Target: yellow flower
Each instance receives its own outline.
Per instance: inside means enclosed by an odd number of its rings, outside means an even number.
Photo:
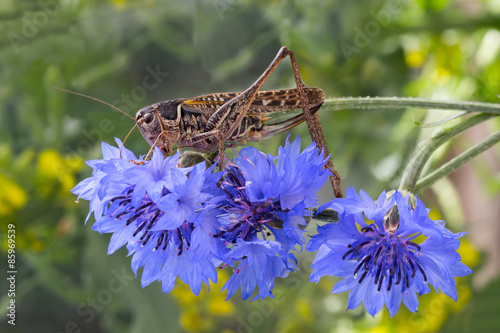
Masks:
[[[408,51],[405,55],[405,61],[408,66],[413,68],[417,68],[421,66],[424,62],[426,58],[425,51],[421,50],[411,50],[413,51]]]
[[[462,262],[469,267],[477,265],[480,259],[480,255],[476,248],[472,245],[473,244],[466,239],[468,238],[464,238],[462,239],[461,240],[461,244],[457,252],[460,254]]]
[[[228,274],[224,271],[218,270],[219,280],[217,284],[211,284],[209,292],[207,287],[203,285],[199,297],[192,293],[189,286],[181,281],[176,281],[176,286],[171,293],[178,303],[181,312],[180,321],[181,326],[187,331],[192,332],[206,331],[215,324],[217,317],[222,318],[226,317],[234,312],[234,308],[233,304],[230,300],[225,301],[226,294],[220,292],[221,288],[228,279]]]
[[[44,184],[48,182],[53,184],[54,180],[58,185],[58,194],[62,196],[68,195],[73,187],[76,185],[76,180],[74,174],[77,171],[82,167],[83,163],[82,159],[77,157],[67,157],[63,158],[56,150],[48,149],[41,152],[38,157],[38,172],[39,180],[41,183],[42,188],[41,193],[42,197],[49,197],[52,193],[52,186],[44,186]]]
[[[223,316],[228,315],[232,313],[234,309],[232,303],[229,301],[225,301],[224,297],[220,297],[212,297],[209,299],[207,309],[210,314],[215,315]]]
[[[192,293],[188,285],[182,282],[183,281],[179,281],[177,282],[175,287],[172,291],[171,294],[174,296],[181,306],[188,306],[192,304],[197,302],[198,298],[195,294]],[[200,293],[200,297],[202,296]]]
[[[310,305],[307,299],[305,298],[300,298],[295,302],[295,307],[296,311],[304,321],[312,321],[314,317],[312,313]]]
[[[190,310],[182,312],[182,313],[180,317],[180,322],[182,327],[186,330],[190,332],[197,332],[201,331],[203,327],[203,323],[202,319],[199,314],[196,310],[192,311],[194,310],[188,311]]]
[[[126,5],[126,0],[110,0],[115,6],[115,7],[119,9],[123,9],[125,8],[127,4]]]
[[[5,175],[0,174],[0,216],[5,216],[11,214],[15,210],[22,208],[25,204],[27,200],[27,194],[24,189],[15,182],[9,179]]]

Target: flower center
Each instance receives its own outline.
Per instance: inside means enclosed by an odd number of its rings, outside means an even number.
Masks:
[[[139,233],[143,233],[138,240],[143,248],[150,241],[156,241],[153,252],[161,248],[162,252],[166,250],[169,243],[172,241],[177,250],[177,255],[181,255],[184,248],[184,243],[186,243],[186,250],[189,250],[190,245],[191,233],[194,228],[192,223],[184,223],[181,227],[171,230],[160,230],[152,231],[151,228],[156,225],[157,221],[165,215],[150,198],[146,193],[138,207],[134,207],[131,202],[132,198],[131,194],[135,188],[126,189],[123,195],[114,198],[110,200],[110,205],[107,210],[108,217],[115,217],[115,220],[121,220],[126,219],[125,226],[135,228],[133,235],[135,238]],[[167,194],[168,190],[164,189],[163,195]]]
[[[251,241],[257,238],[258,233],[261,233],[264,239],[271,234],[265,231],[271,226],[267,223],[272,223],[278,220],[274,213],[276,210],[272,199],[262,202],[251,202],[245,190],[245,182],[240,170],[235,167],[230,167],[226,172],[221,187],[226,193],[228,197],[218,207],[226,212],[219,217],[228,223],[220,227],[221,231],[213,236],[223,238],[228,243],[235,243],[238,238],[242,239],[245,241]]]
[[[410,279],[415,277],[418,271],[422,276],[424,281],[427,281],[427,276],[418,261],[418,257],[420,253],[420,245],[411,241],[384,231],[380,232],[375,226],[368,226],[361,229],[362,235],[361,239],[348,245],[349,250],[344,253],[342,260],[355,260],[359,263],[354,271],[354,278],[358,279],[358,273],[362,272],[358,282],[361,283],[369,274],[374,276],[374,284],[378,285],[377,290],[380,291],[384,280],[387,280],[387,291],[390,291],[393,285],[398,285],[403,282],[405,286],[403,290],[407,290],[410,286]]]

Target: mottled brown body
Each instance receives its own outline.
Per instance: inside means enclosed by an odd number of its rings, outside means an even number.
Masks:
[[[155,144],[166,152],[170,152],[171,145],[176,144],[178,148],[189,147],[195,150],[206,152],[218,150],[219,140],[218,135],[202,135],[206,133],[211,133],[218,126],[216,111],[223,105],[241,94],[239,91],[235,93],[219,93],[200,96],[188,99],[180,99],[160,102],[143,108],[136,114],[136,121],[141,132],[150,145],[154,144],[162,133],[162,121],[168,126],[168,132]],[[265,125],[272,115],[286,111],[301,108],[301,101],[297,89],[283,89],[285,90],[260,91],[250,105],[245,115],[224,141],[225,144],[234,145],[244,140],[255,141],[260,141],[287,130],[299,124],[305,120],[305,115],[302,113],[283,121]],[[315,113],[323,103],[325,98],[324,92],[318,88],[304,88],[309,100],[310,112]],[[236,121],[235,117],[229,121],[231,114],[226,119],[226,129]]]

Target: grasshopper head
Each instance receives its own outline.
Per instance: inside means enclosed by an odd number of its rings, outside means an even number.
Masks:
[[[171,153],[173,144],[179,140],[180,136],[180,130],[179,126],[181,117],[179,103],[175,103],[174,101],[164,101],[140,109],[136,114],[135,121],[141,133],[148,143],[152,146],[157,142],[157,146],[162,150],[168,153]]]

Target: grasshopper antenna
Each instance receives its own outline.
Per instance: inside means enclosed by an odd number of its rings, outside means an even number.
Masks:
[[[52,87],[61,91],[84,97],[100,102],[113,108],[117,110],[125,115],[135,121],[135,118],[128,114],[122,110],[111,104],[94,97],[89,96],[84,94],[72,91],[57,87]]]
[[[130,131],[129,131],[121,145],[120,149],[120,153],[119,155],[121,159],[122,157],[122,151],[125,143],[129,136],[132,132],[137,126],[137,122]]]

